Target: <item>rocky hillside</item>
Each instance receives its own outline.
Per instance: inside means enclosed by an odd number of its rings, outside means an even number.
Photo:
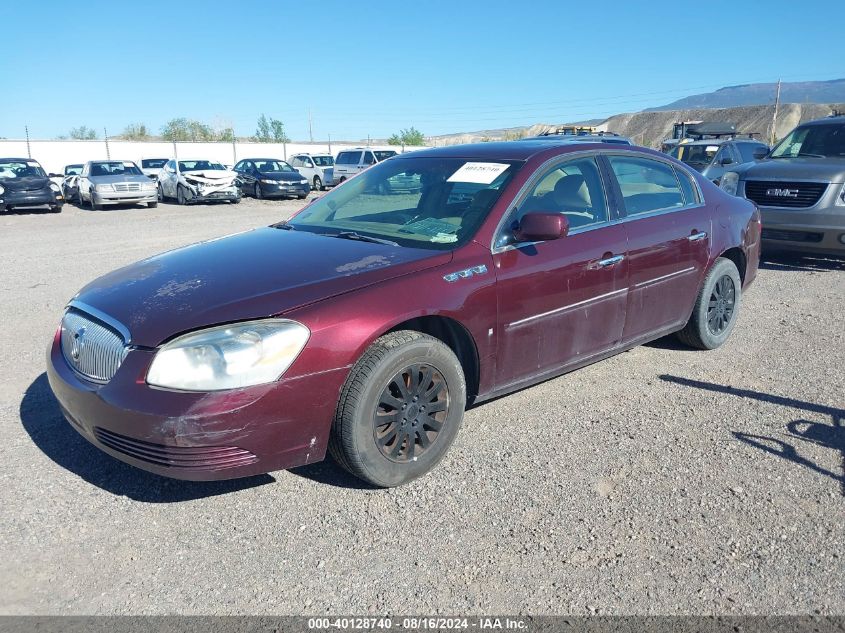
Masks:
[[[648,109],[645,111],[658,111],[697,108],[722,108],[769,104],[774,103],[777,87],[777,83],[754,83],[725,87],[712,92],[688,96],[666,105]],[[814,103],[819,104],[845,101],[845,78],[823,81],[787,82],[781,83],[781,103]]]
[[[743,107],[640,112],[615,115],[603,122],[579,122],[595,125],[602,129],[629,137],[636,143],[651,147],[657,147],[661,141],[671,135],[673,123],[683,120],[723,121],[734,123],[740,133],[757,132],[767,143],[770,136],[774,105],[759,105]],[[548,123],[529,126],[446,135],[431,138],[431,145],[446,145],[493,140],[505,140],[527,136],[534,136],[568,123]],[[805,104],[787,103],[780,106],[775,137],[779,139],[801,122],[826,117],[835,109],[845,113],[845,103],[831,104]]]

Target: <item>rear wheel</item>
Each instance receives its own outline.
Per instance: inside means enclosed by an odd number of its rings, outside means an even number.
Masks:
[[[159,183],[157,186],[157,201],[160,202],[164,202],[165,199],[162,185]]]
[[[313,180],[313,189],[316,191],[321,191],[323,190],[323,186],[321,178],[319,176],[315,176]]]
[[[461,365],[452,350],[439,340],[416,331],[396,331],[377,339],[355,365],[342,390],[332,428],[329,449],[336,461],[352,474],[376,486],[389,487],[404,484],[430,471],[447,452],[460,428],[466,403],[466,384]]]
[[[677,335],[682,342],[692,347],[707,350],[712,350],[722,345],[729,337],[737,321],[741,296],[741,278],[734,262],[726,258],[719,258],[708,273],[701,287],[691,316],[686,326]]]

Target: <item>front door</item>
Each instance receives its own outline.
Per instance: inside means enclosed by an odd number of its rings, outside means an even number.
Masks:
[[[493,256],[497,278],[498,316],[497,388],[504,388],[598,355],[620,343],[625,319],[628,269],[625,227],[615,222],[608,205],[602,176],[594,155],[565,160],[551,167],[538,177],[498,236]],[[532,211],[559,212],[566,216],[570,225],[570,234],[557,240],[528,244],[513,243],[512,228],[524,214]]]
[[[697,188],[685,171],[661,160],[621,155],[611,155],[606,158],[615,177],[625,216],[623,224],[627,231],[630,284],[624,336],[625,342],[636,342],[656,333],[682,327],[690,316],[709,258],[711,222],[707,207],[702,205]]]

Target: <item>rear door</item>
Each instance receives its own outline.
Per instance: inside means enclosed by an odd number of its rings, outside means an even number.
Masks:
[[[623,338],[627,343],[649,338],[654,334],[682,327],[689,318],[709,258],[711,219],[697,186],[686,171],[660,159],[631,154],[609,154],[606,158],[612,175],[627,236],[630,285]]]
[[[608,205],[605,179],[593,153],[563,159],[541,169],[526,189],[526,193],[500,227],[493,250],[494,268],[497,276],[498,320],[497,387],[504,388],[595,356],[617,345],[621,340],[625,319],[628,267],[626,256],[626,233]],[[559,212],[566,216],[570,224],[570,234],[560,239],[535,243],[513,243],[513,228],[524,214],[532,211]]]

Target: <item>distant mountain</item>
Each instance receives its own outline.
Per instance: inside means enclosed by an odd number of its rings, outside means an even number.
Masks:
[[[645,112],[690,109],[703,109],[763,105],[774,103],[777,83],[757,83],[725,87],[713,92],[689,96],[665,105],[644,110]],[[825,81],[793,82],[782,82],[781,87],[781,103],[838,103],[845,102],[845,78]]]

